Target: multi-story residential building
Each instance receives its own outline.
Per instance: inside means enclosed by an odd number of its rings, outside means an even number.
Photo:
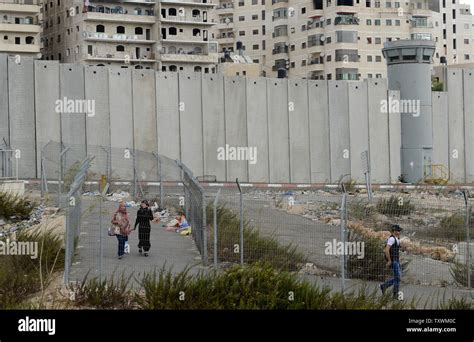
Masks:
[[[214,24],[207,19],[207,13],[215,6],[203,0],[186,1],[172,0],[163,0],[155,2],[154,0],[90,0],[83,3],[76,0],[53,0],[43,4],[44,19],[44,58],[64,62],[76,62],[92,65],[117,65],[125,68],[129,67],[172,71],[185,70],[213,72],[217,63],[217,43],[209,40],[208,29]]]
[[[14,55],[29,55],[40,58],[40,41],[41,27],[40,23],[41,19],[39,0],[0,0],[0,52],[5,52]]]
[[[219,23],[212,31],[219,44],[221,53],[226,50],[235,50],[240,41],[246,53],[262,65],[262,75],[276,76],[279,69],[287,68],[289,77],[301,77],[317,79],[341,79],[354,80],[362,78],[375,78],[386,77],[386,64],[382,56],[382,47],[385,42],[398,39],[428,39],[436,41],[435,65],[446,60],[450,63],[461,57],[472,58],[472,27],[474,20],[467,5],[460,5],[458,0],[312,0],[220,0],[214,15],[215,21]]]

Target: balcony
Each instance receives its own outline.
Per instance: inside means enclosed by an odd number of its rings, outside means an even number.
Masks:
[[[39,33],[43,30],[41,30],[41,26],[37,25],[29,24],[16,24],[4,23],[0,23],[0,32],[14,32],[35,33]]]
[[[139,43],[152,44],[157,41],[146,39],[146,35],[136,35],[114,34],[112,35],[104,33],[98,32],[92,32],[84,31],[83,34],[84,39],[88,41],[92,41],[115,42],[122,42]]]
[[[410,24],[410,27],[413,28],[421,28],[425,29],[428,28],[432,28],[434,27],[433,23],[425,20],[420,20],[422,21],[416,20],[412,20]]]
[[[16,44],[8,44],[0,43],[0,50],[1,52],[20,53],[40,53],[40,45],[38,44],[20,44],[22,45]]]
[[[359,25],[359,18],[353,15],[339,15],[337,16],[336,16],[334,21],[334,25]]]
[[[141,24],[155,24],[155,15],[138,15],[130,14],[110,13],[88,12],[81,14],[84,16],[84,20],[87,21],[113,22],[121,22]]]
[[[284,46],[286,47],[279,47],[272,49],[272,54],[274,55],[284,53],[288,53],[289,49],[288,50],[288,46]]]
[[[178,62],[187,63],[185,62],[194,63],[218,63],[218,53],[212,53],[208,54],[191,52],[189,53],[180,53],[182,54],[174,53],[169,53],[161,54],[161,62]]]
[[[90,2],[97,3],[103,3],[108,5],[113,4],[125,4],[123,3],[134,4],[153,5],[155,4],[155,0],[93,0]]]
[[[151,54],[150,58],[130,58],[130,56],[124,53],[120,54],[85,54],[83,55],[83,59],[89,61],[94,61],[115,62],[119,62],[123,63],[128,62],[151,63],[155,63],[156,61],[153,54]]]
[[[215,10],[217,14],[222,15],[229,14],[233,14],[234,8],[234,7],[233,3],[225,3],[216,7]]]
[[[324,63],[324,59],[320,58],[310,58],[312,59],[308,59],[308,65],[323,65]]]
[[[212,0],[206,0],[208,1],[202,0],[181,0],[183,1],[177,0],[158,0],[164,5],[168,4],[173,5],[180,5],[185,6],[183,5],[195,6],[210,7],[214,7],[217,5],[212,3]]]
[[[40,10],[39,1],[37,0],[0,0],[0,12],[7,12],[24,13],[39,14]]]
[[[181,16],[177,15],[179,16],[168,16],[165,18],[161,17],[162,24],[163,23],[176,23],[183,24],[202,25],[211,26],[217,24],[206,19],[200,16],[185,15]]]

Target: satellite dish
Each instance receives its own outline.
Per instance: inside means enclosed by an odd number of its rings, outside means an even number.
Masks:
[[[321,21],[319,22],[324,22],[325,21],[325,17],[323,16],[321,16],[319,20]]]
[[[226,18],[225,21],[226,24],[229,24],[230,22],[230,18]]]
[[[234,62],[234,63],[238,63],[239,61],[239,56],[237,55],[233,55],[232,58]]]
[[[183,16],[185,15],[185,11],[183,7],[182,7],[178,9],[178,14],[179,16]]]
[[[321,35],[320,39],[322,43],[323,42],[327,39],[326,38],[325,35]]]
[[[323,52],[321,52],[320,55],[320,57],[325,57],[325,53]]]
[[[293,7],[289,7],[288,10],[288,15],[289,17],[293,17],[294,16],[296,11],[295,10]]]

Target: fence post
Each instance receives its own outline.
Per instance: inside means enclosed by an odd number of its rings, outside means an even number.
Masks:
[[[162,161],[160,156],[154,152],[152,152],[153,156],[157,159],[158,163],[158,178],[160,186],[160,208],[164,208],[163,188],[162,171]]]
[[[221,187],[218,192],[215,198],[213,205],[213,217],[214,223],[213,221],[214,227],[214,246],[213,250],[214,258],[214,266],[217,270],[218,260],[217,250],[218,242],[218,238],[217,219],[217,205],[219,196],[222,189]]]
[[[202,191],[202,221],[203,225],[202,229],[203,237],[203,250],[204,266],[207,266],[208,262],[208,257],[207,242],[208,238],[207,229],[207,219],[206,214],[207,216],[206,207],[205,197],[205,193],[206,192]]]
[[[471,264],[470,243],[470,221],[471,209],[469,201],[469,197],[467,192],[465,189],[463,192],[465,203],[465,217],[466,239],[466,257],[467,279],[467,284],[468,288],[471,288]]]
[[[59,157],[59,161],[58,180],[58,207],[61,207],[61,196],[62,190],[63,170],[63,163],[62,161],[64,156],[70,148],[68,147],[66,148],[60,152]],[[60,149],[62,149],[62,145],[61,144]]]
[[[343,193],[341,207],[341,230],[340,228],[341,239],[342,245],[345,246],[346,244],[346,238],[345,233],[346,229],[347,207],[347,193],[345,192],[345,188],[343,185]],[[343,293],[345,289],[346,267],[346,257],[345,253],[344,253],[341,259],[341,279],[342,291]]]
[[[242,191],[238,178],[236,180],[240,195],[240,249],[239,247],[240,255],[240,260],[242,266],[244,263],[244,245],[243,226],[243,202]]]

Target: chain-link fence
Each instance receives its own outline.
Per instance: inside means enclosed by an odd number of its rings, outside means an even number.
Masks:
[[[470,240],[473,230],[469,200],[460,192],[445,194],[376,192],[370,202],[366,194],[356,192],[295,190],[283,192],[254,190],[241,185],[244,210],[240,210],[240,193],[238,188],[224,188],[218,193],[208,194],[209,200],[207,219],[210,224],[208,252],[215,264],[238,263],[243,259],[244,263],[263,261],[280,268],[314,276],[339,277],[343,289],[346,279],[372,281],[381,283],[394,277],[392,263],[387,262],[385,248],[392,234],[399,241],[400,249],[401,283],[406,284],[449,287],[471,287],[472,259],[472,247]],[[403,228],[399,236],[391,231],[394,224]]]

